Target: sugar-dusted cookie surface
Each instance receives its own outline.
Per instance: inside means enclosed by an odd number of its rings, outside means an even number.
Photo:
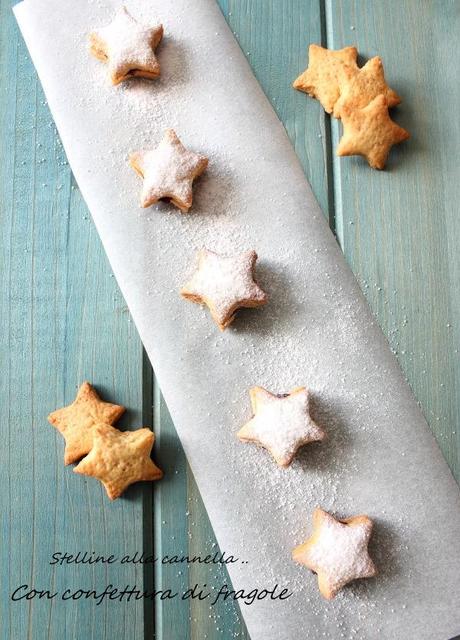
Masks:
[[[313,514],[313,532],[306,542],[296,547],[292,552],[292,556],[295,561],[304,565],[317,574],[319,590],[325,598],[331,599],[348,583],[356,579],[376,576],[377,570],[368,552],[368,544],[372,531],[373,524],[371,519],[365,515],[360,515],[342,520],[338,520],[324,510],[317,508]]]
[[[90,383],[85,381],[80,387],[74,402],[67,406],[53,412],[48,416],[48,420],[63,436],[66,443],[64,457],[64,464],[69,464],[78,460],[88,453],[92,446],[96,423],[104,423],[108,425],[113,425],[125,411],[125,407],[102,401],[97,393]]]
[[[204,172],[208,164],[208,160],[205,156],[197,154],[186,149],[179,139],[174,130],[168,128],[158,146],[154,149],[134,152],[129,156],[129,162],[132,167],[143,179],[143,185],[141,195],[141,207],[147,207],[153,205],[161,199],[169,200],[184,213],[191,209],[193,198],[193,181]]]
[[[379,95],[362,109],[354,109],[342,108],[341,115],[343,126],[343,134],[337,149],[337,156],[361,155],[366,158],[371,167],[377,169],[384,169],[391,147],[408,139],[410,135],[406,130],[396,124],[390,117],[387,102],[384,95]]]
[[[336,118],[340,118],[342,109],[346,109],[349,111],[365,107],[375,98],[381,94],[385,97],[387,104],[389,108],[396,106],[402,101],[396,92],[387,85],[384,74],[383,62],[379,56],[376,56],[371,59],[353,76],[349,82],[345,82],[342,88],[340,96],[334,106],[333,114]]]
[[[237,309],[242,307],[251,308],[262,306],[268,301],[268,296],[260,287],[255,280],[255,265],[257,258],[256,252],[252,250],[232,256],[224,256],[207,249],[202,249],[198,255],[198,267],[188,283],[179,291],[183,297],[194,302],[207,305],[213,318],[222,331],[233,321]]]
[[[132,77],[142,77],[152,79],[157,78],[160,74],[160,65],[155,54],[155,50],[163,38],[163,28],[161,24],[150,27],[146,27],[135,20],[124,6],[117,11],[113,20],[109,25],[91,33],[90,38],[90,50],[93,55],[100,60],[107,63],[109,78],[114,85]]]
[[[121,432],[116,429],[107,430],[106,425],[98,424],[94,429],[93,445],[89,453],[74,469],[75,473],[94,477],[102,482],[110,499],[114,500],[120,496],[130,484],[140,481],[152,481],[160,479],[163,475],[162,471],[151,461],[150,455],[154,442],[154,434],[149,428],[142,428],[132,431]]]
[[[300,447],[311,442],[323,440],[326,436],[324,430],[315,423],[310,415],[310,393],[305,387],[299,387],[284,395],[275,395],[260,387],[255,387],[249,390],[254,417],[243,426],[236,435],[241,441],[256,443],[268,450],[279,466],[286,467],[290,465]]]
[[[308,94],[313,97],[318,99],[327,113],[332,113],[335,104],[339,98],[343,89],[352,79],[358,71],[357,60],[357,49],[351,46],[338,50],[331,50],[312,43],[309,47],[309,61],[308,68],[293,82],[293,87]]]

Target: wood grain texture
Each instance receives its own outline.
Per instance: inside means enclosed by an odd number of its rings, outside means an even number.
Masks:
[[[86,207],[73,180],[38,81],[19,33],[8,1],[2,0],[0,7],[0,157],[0,195],[1,281],[0,316],[1,328],[0,427],[2,434],[1,463],[1,591],[0,638],[5,639],[79,638],[91,640],[142,637],[144,626],[143,601],[127,603],[106,602],[98,606],[82,599],[75,603],[44,599],[10,603],[10,594],[21,585],[53,591],[95,588],[99,592],[109,584],[122,588],[127,584],[143,588],[143,567],[130,565],[57,567],[49,564],[52,553],[85,551],[118,555],[143,550],[143,486],[138,486],[129,491],[126,498],[110,504],[99,482],[73,474],[72,466],[63,467],[63,438],[46,422],[48,412],[72,401],[79,384],[85,379],[93,380],[104,397],[126,405],[130,409],[122,424],[127,428],[142,424],[142,371],[141,344],[111,272],[102,247]],[[145,497],[147,512],[152,508]]]

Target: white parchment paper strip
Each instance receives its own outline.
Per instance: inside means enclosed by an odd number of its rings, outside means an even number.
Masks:
[[[159,82],[134,82],[114,89],[106,82],[106,68],[87,53],[87,32],[108,22],[117,3],[67,0],[26,0],[16,8],[16,16],[36,66],[70,162],[153,365],[222,549],[249,562],[229,566],[235,588],[289,587],[294,595],[283,602],[264,600],[242,609],[252,640],[340,638],[444,640],[460,632],[460,493],[383,337],[375,323],[313,197],[288,138],[257,83],[214,0],[131,0],[128,7],[137,18],[163,21],[167,37],[158,51],[163,73]],[[380,570],[379,578],[358,582],[329,604],[319,597],[315,577],[289,560],[292,547],[307,537],[312,509],[319,504],[341,515],[368,514],[377,521],[372,550]],[[262,450],[238,442],[234,434],[250,414],[247,389],[256,383],[278,393],[306,383],[315,394],[315,418],[329,433],[329,442],[307,447],[291,469],[280,471]],[[177,293],[192,264],[195,250],[203,246],[228,253],[254,247],[260,256],[259,279],[272,298],[268,307],[242,312],[232,328],[221,335],[205,310],[181,299]],[[158,143],[165,127],[174,127],[187,146],[210,157],[209,171],[196,186],[193,213],[184,217],[165,204],[146,211],[138,207],[140,181],[126,163],[127,152]]]

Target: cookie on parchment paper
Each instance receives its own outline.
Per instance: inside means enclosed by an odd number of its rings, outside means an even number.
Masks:
[[[168,200],[184,213],[188,212],[192,205],[193,197],[193,181],[204,172],[208,164],[207,157],[195,153],[185,148],[173,129],[167,129],[157,148],[139,151],[129,154],[129,164],[143,180],[143,185],[141,195],[141,207],[148,207],[163,199]]]
[[[90,52],[97,58],[107,64],[110,82],[115,85],[134,77],[140,77],[154,79],[160,76],[160,65],[155,54],[155,50],[161,42],[163,35],[163,28],[161,24],[150,27],[146,27],[135,20],[124,6],[117,11],[113,20],[109,25],[91,33],[89,37],[90,41]]]
[[[304,387],[295,388],[289,394],[277,395],[273,394],[261,387],[253,387],[249,392],[254,416],[240,430],[236,435],[241,441],[258,444],[268,450],[276,462],[281,467],[286,467],[290,465],[299,448],[309,443],[324,440],[326,436],[324,430],[315,423],[310,415],[310,392]]]
[[[304,565],[317,574],[319,590],[326,599],[332,599],[348,583],[356,579],[371,577],[377,575],[377,570],[368,552],[368,543],[372,532],[373,524],[371,519],[365,515],[361,515],[344,519],[338,520],[321,508],[316,508],[313,514],[313,532],[306,542],[298,546],[293,550],[292,555],[294,561]]]
[[[199,304],[205,304],[209,309],[214,320],[221,330],[225,330],[234,319],[237,308],[255,308],[266,304],[268,297],[255,280],[255,265],[257,258],[256,252],[252,250],[231,256],[224,256],[204,248],[198,253],[198,266],[188,283],[181,289],[180,294],[185,298]]]

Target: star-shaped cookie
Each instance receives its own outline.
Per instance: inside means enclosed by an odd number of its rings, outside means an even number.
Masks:
[[[323,440],[326,436],[325,432],[311,419],[309,410],[310,398],[308,390],[304,387],[299,387],[284,395],[275,395],[260,387],[254,387],[249,391],[254,417],[243,426],[236,435],[241,441],[256,443],[267,449],[280,467],[286,467],[290,465],[298,449],[307,443]]]
[[[292,556],[295,561],[304,565],[317,574],[319,590],[325,598],[332,599],[344,585],[355,579],[375,576],[377,572],[376,568],[368,553],[368,543],[371,535],[373,523],[365,514],[341,520],[337,520],[324,510],[317,508],[313,514],[313,530],[312,534],[305,543],[298,546],[292,551]]]
[[[75,473],[94,477],[102,482],[110,499],[114,500],[120,496],[129,485],[139,481],[151,481],[160,479],[163,475],[162,471],[151,461],[150,455],[154,442],[154,433],[147,428],[141,428],[134,431],[121,432],[116,429],[107,429],[106,425],[95,425],[95,431],[92,448],[88,455],[73,469]]]
[[[197,303],[207,305],[213,318],[221,330],[225,330],[234,319],[236,310],[243,307],[252,308],[266,304],[269,296],[259,287],[254,278],[255,265],[257,258],[256,252],[252,250],[233,256],[224,256],[203,248],[198,255],[198,267],[189,282],[179,291],[183,297]]]
[[[110,81],[115,85],[129,78],[138,77],[153,79],[160,75],[160,66],[155,54],[155,50],[163,38],[163,29],[162,25],[147,27],[137,22],[129,13],[126,8],[122,6],[117,12],[111,24],[90,34],[90,51],[97,58],[107,63]]]
[[[357,59],[357,49],[351,46],[338,50],[331,50],[312,43],[309,47],[309,67],[293,82],[293,87],[308,94],[313,97],[318,99],[327,113],[332,113],[334,106],[340,95],[343,88],[358,72]]]
[[[343,126],[343,135],[339,143],[337,151],[338,156],[360,155],[365,157],[372,168],[383,169],[392,146],[408,139],[410,135],[407,131],[392,121],[389,115],[387,102],[384,95],[379,95],[362,109],[342,109],[341,115]]]
[[[48,417],[48,421],[62,434],[66,442],[64,457],[64,461],[66,465],[76,461],[88,453],[92,447],[95,424],[102,423],[113,425],[125,411],[125,407],[107,402],[103,402],[89,382],[83,382],[78,391],[76,398],[72,404],[52,412]]]
[[[141,207],[148,207],[163,199],[169,200],[184,213],[188,211],[192,205],[193,194],[192,189],[193,181],[204,172],[208,164],[208,160],[205,156],[199,155],[186,149],[177,136],[174,130],[167,129],[160,143],[155,149],[133,152],[129,158],[129,163],[143,180],[143,186],[141,194]]]
[[[380,57],[376,56],[368,61],[353,77],[342,89],[340,96],[334,106],[333,115],[337,118],[341,117],[341,112],[344,107],[350,110],[366,107],[377,95],[383,94],[387,102],[389,108],[396,106],[402,101],[396,92],[389,87],[385,81],[383,64]]]

